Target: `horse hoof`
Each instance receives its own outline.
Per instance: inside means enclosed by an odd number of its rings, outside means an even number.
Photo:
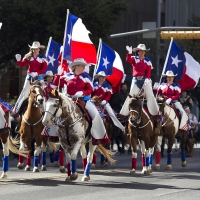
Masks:
[[[102,163],[101,161],[100,166],[102,168],[104,168],[108,166],[107,164],[106,166],[106,162],[104,162]]]
[[[22,170],[24,168],[24,164],[22,163],[18,163],[17,165],[18,169]]]
[[[89,181],[90,180],[90,176],[83,176],[81,181]]]
[[[39,172],[39,169],[34,167],[33,172]]]
[[[135,174],[135,169],[132,169],[130,172],[130,174]]]
[[[172,169],[172,165],[167,165],[166,168],[166,170],[171,170]]]
[[[41,171],[47,171],[47,170],[46,166],[42,166],[41,169]]]
[[[8,175],[4,173],[3,173],[0,178],[1,179],[7,179],[8,177]]]
[[[94,169],[95,169],[95,164],[92,164],[91,168]]]
[[[71,181],[70,176],[69,176],[64,180],[67,182],[72,182],[72,179]]]
[[[160,165],[158,164],[155,165],[155,170],[160,170]]]
[[[76,171],[74,174],[73,172],[70,176],[71,181],[72,180],[76,180],[78,177],[78,173]]]
[[[25,171],[30,171],[30,166],[26,166],[24,170]]]
[[[187,166],[187,162],[185,161],[183,162],[182,163],[182,167],[186,167]]]
[[[61,173],[65,173],[65,171],[66,171],[64,166],[60,166],[60,169],[59,169]]]

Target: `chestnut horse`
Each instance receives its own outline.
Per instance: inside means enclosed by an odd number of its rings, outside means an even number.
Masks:
[[[84,176],[82,177],[82,181],[86,181],[90,180],[90,176],[89,176],[94,152],[96,148],[102,153],[106,156],[111,163],[115,163],[115,161],[109,156],[113,154],[107,150],[101,145],[92,145],[91,136],[90,132],[86,135],[88,128],[89,124],[80,109],[74,101],[63,94],[58,92],[59,91],[55,90],[50,93],[50,97],[46,103],[46,107],[45,114],[42,121],[45,126],[52,126],[55,120],[58,126],[58,135],[60,143],[66,154],[68,159],[67,160],[68,176],[65,181],[70,181],[78,179],[78,174],[76,171],[76,160],[79,149],[85,149],[85,144],[89,141],[89,152],[87,156],[87,164],[84,171]]]
[[[131,97],[133,96],[129,95],[130,99],[129,109],[128,130],[130,137],[130,142],[132,149],[132,169],[129,173],[134,174],[136,169],[137,155],[137,144],[138,140],[140,144],[141,145],[142,157],[142,166],[143,168],[141,173],[146,174],[150,173],[151,171],[152,157],[153,150],[152,150],[157,140],[158,135],[154,134],[154,124],[151,119],[149,115],[145,110],[143,106],[144,104],[144,97],[142,96],[137,96]]]
[[[30,170],[31,160],[30,158],[31,154],[30,155],[31,147],[31,139],[35,138],[36,144],[36,148],[34,154],[34,165],[33,172],[39,172],[38,165],[39,153],[40,155],[41,149],[42,139],[41,134],[43,130],[44,127],[42,123],[42,119],[43,117],[41,111],[40,106],[43,106],[44,98],[44,93],[40,82],[36,82],[32,84],[31,85],[30,92],[27,109],[22,117],[22,120],[19,132],[20,136],[20,146],[19,150],[23,151],[27,149],[29,152],[27,159],[25,170],[25,171],[29,171]],[[24,164],[23,161],[23,157],[19,156],[19,162],[17,166],[20,169],[22,169]],[[46,138],[43,142],[45,147],[47,143],[47,139]]]
[[[159,106],[159,110],[163,113],[163,120],[162,125],[161,134],[158,138],[157,144],[156,147],[156,162],[155,169],[160,169],[160,156],[162,140],[163,136],[168,140],[167,146],[168,144],[167,155],[168,153],[167,160],[167,164],[166,169],[168,170],[172,169],[172,160],[171,162],[172,156],[172,147],[176,136],[180,136],[181,140],[181,152],[182,154],[181,159],[182,163],[182,167],[184,167],[187,165],[185,155],[185,151],[191,153],[193,147],[188,138],[188,132],[184,130],[180,130],[179,127],[179,119],[174,109],[175,109],[165,103],[165,99],[158,96],[157,101],[157,102]]]

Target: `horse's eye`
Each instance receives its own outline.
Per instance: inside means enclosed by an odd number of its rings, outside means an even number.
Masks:
[[[34,90],[32,90],[32,93],[36,94],[36,91]]]

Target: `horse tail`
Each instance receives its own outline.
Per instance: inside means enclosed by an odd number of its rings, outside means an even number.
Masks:
[[[98,147],[97,148],[101,154],[102,154],[107,158],[111,165],[116,163],[117,161],[111,158],[111,156],[115,155],[116,152],[111,152],[113,151],[108,150],[105,148],[100,144],[96,146]]]
[[[58,142],[53,142],[48,139],[47,142],[47,143],[54,151],[58,151],[60,146],[60,143]]]
[[[187,137],[185,144],[185,149],[186,155],[190,155],[195,152],[194,148],[192,147],[194,146],[189,138]]]
[[[8,146],[10,151],[14,153],[22,156],[27,157],[27,154],[30,152],[28,151],[21,151],[17,148],[19,148],[19,140],[16,138],[11,138],[9,133],[8,140]]]

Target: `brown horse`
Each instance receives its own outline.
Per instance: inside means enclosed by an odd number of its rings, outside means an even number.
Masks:
[[[127,145],[128,145],[128,139],[126,135],[122,132],[122,130],[115,126],[111,119],[101,104],[101,96],[94,96],[93,95],[92,100],[97,108],[97,109],[105,115],[103,116],[102,116],[105,128],[108,136],[110,140],[111,140],[114,134],[118,136],[121,142],[123,147]],[[107,167],[108,165],[107,160],[101,153],[101,158],[100,167]],[[107,149],[109,150],[110,148],[110,144],[104,144],[103,146]],[[95,167],[93,164],[93,168]]]
[[[174,142],[175,136],[180,136],[181,140],[181,152],[182,156],[181,157],[182,163],[182,167],[184,167],[187,165],[185,157],[185,150],[187,153],[191,153],[193,146],[190,142],[188,138],[188,134],[187,131],[181,130],[179,128],[179,119],[175,111],[175,108],[165,104],[165,99],[158,96],[157,101],[160,110],[163,114],[163,120],[162,125],[161,134],[158,138],[157,144],[156,147],[156,162],[155,169],[160,169],[160,159],[161,145],[163,136],[167,139],[168,143],[167,142],[168,147],[167,151],[168,155],[167,160],[167,164],[166,169],[168,170],[172,169],[172,163],[171,159],[172,155],[172,147]]]
[[[144,98],[143,96],[139,96],[133,97],[130,95],[128,96],[131,98],[129,106],[129,110],[128,129],[130,136],[130,142],[132,149],[132,169],[130,173],[135,173],[136,168],[137,156],[137,142],[139,141],[141,146],[142,156],[142,166],[143,168],[141,173],[145,174],[151,172],[151,168],[152,150],[157,140],[158,135],[154,135],[154,129],[155,127],[149,115],[145,110],[143,106],[144,104]],[[150,152],[150,157],[149,155]]]
[[[75,180],[79,177],[76,171],[76,160],[78,151],[84,147],[85,149],[85,144],[89,141],[89,152],[87,156],[87,164],[84,171],[84,176],[82,177],[82,181],[86,181],[91,180],[89,176],[93,155],[96,148],[102,153],[106,156],[111,163],[115,163],[115,161],[109,156],[113,154],[107,150],[101,145],[92,145],[92,140],[90,132],[86,130],[88,130],[88,123],[86,119],[80,109],[74,101],[63,94],[58,92],[59,91],[55,90],[50,93],[50,97],[46,103],[46,108],[44,117],[42,122],[46,126],[52,126],[55,121],[58,127],[58,135],[61,145],[64,150],[67,157],[68,176],[65,181],[70,181]],[[87,131],[89,134],[86,135]]]
[[[19,143],[15,140],[11,138],[10,133],[11,127],[10,114],[9,110],[6,110],[5,112],[2,110],[1,110],[0,117],[1,122],[4,122],[0,124],[6,124],[6,126],[0,126],[0,139],[2,143],[3,149],[3,155],[4,153],[3,161],[3,165],[2,170],[3,168],[3,174],[2,172],[1,178],[6,178],[8,177],[7,173],[9,168],[9,150],[16,154],[20,154],[22,156],[26,156],[26,153],[28,152],[20,152],[16,147]],[[1,114],[5,113],[3,114],[5,115],[1,115]]]
[[[29,152],[27,159],[25,170],[25,171],[29,171],[30,169],[31,161],[30,156],[31,158],[30,150],[31,152],[31,140],[34,138],[36,142],[36,148],[34,154],[34,165],[33,172],[39,172],[38,165],[39,153],[40,155],[41,149],[42,139],[41,134],[43,130],[44,127],[42,123],[42,119],[43,117],[41,111],[40,106],[43,106],[44,97],[44,93],[42,89],[41,84],[40,82],[36,82],[32,84],[31,85],[29,99],[27,109],[22,117],[22,120],[19,132],[20,136],[20,146],[19,150],[23,150],[27,149]],[[19,156],[19,162],[17,166],[20,169],[22,169],[24,164],[23,161],[23,157]],[[44,141],[45,147],[47,143],[47,139]]]

